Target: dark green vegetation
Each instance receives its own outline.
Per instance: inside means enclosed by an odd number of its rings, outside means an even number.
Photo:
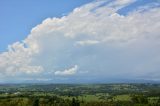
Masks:
[[[0,85],[0,106],[160,106],[160,84],[76,84],[24,84],[20,84],[14,85],[6,84],[4,85]]]

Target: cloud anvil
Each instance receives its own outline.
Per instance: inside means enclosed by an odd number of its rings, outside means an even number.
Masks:
[[[109,0],[97,0],[77,8],[67,15],[59,18],[49,18],[45,19],[42,23],[33,28],[27,38],[22,41],[15,42],[14,44],[8,46],[8,51],[0,53],[0,79],[5,81],[8,76],[12,79],[20,79],[25,81],[27,79],[46,79],[50,78],[52,80],[56,79],[63,80],[64,76],[67,80],[76,79],[80,82],[83,82],[84,80],[89,78],[95,80],[95,78],[100,80],[117,79],[131,79],[156,80],[160,80],[160,65],[159,67],[160,59],[160,6],[159,8],[160,2],[155,0],[154,2],[148,2],[144,4],[142,2],[134,9],[133,4],[141,1],[137,0],[114,0],[109,2]],[[126,8],[131,8],[126,11],[123,10]]]

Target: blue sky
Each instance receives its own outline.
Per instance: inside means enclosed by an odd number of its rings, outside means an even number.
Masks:
[[[41,0],[37,1],[29,0],[24,1],[20,0],[8,1],[10,0],[0,0],[0,14],[1,12],[0,22],[0,83],[40,82],[57,83],[95,83],[114,82],[147,81],[160,81],[160,65],[159,67],[160,59],[160,30],[160,0],[79,0]]]
[[[0,3],[0,40],[1,38],[0,47],[0,52],[5,51],[8,45],[18,41],[25,39],[30,32],[31,29],[38,24],[42,22],[42,20],[43,20],[49,17],[60,17],[67,14],[73,10],[73,9],[91,1],[94,1],[92,0],[49,0],[34,0],[36,1],[30,0],[13,0],[15,1],[9,0],[1,0]]]

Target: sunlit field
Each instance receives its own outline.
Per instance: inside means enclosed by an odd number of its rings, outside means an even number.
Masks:
[[[160,85],[158,84],[25,84],[11,85],[7,84],[9,85],[1,85],[0,88],[0,106],[118,106],[159,106],[160,104]]]

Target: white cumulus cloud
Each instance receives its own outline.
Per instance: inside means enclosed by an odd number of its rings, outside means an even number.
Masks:
[[[118,10],[124,8],[129,5],[138,0],[114,0],[110,2],[106,0],[98,0],[82,6],[75,9],[69,14],[60,18],[49,18],[45,19],[42,23],[34,27],[31,31],[27,38],[22,41],[16,42],[8,46],[8,51],[0,53],[0,76],[3,76],[0,80],[5,80],[9,76],[15,77],[15,79],[20,77],[21,79],[29,77],[34,77],[38,79],[53,78],[57,76],[73,75],[77,73],[78,66],[81,67],[81,70],[89,73],[83,74],[83,78],[79,73],[79,79],[86,78],[113,78],[117,77],[122,78],[126,77],[131,78],[137,78],[141,77],[149,79],[156,79],[160,77],[160,74],[154,74],[159,73],[160,51],[159,47],[160,45],[160,7],[151,8],[147,5],[141,6],[141,8],[137,8],[130,11],[125,15],[118,13]],[[74,64],[78,64],[71,68],[63,71],[56,71],[63,69],[67,66],[70,66]],[[55,75],[47,74],[49,73],[55,73]],[[146,11],[143,11],[143,7],[145,7]],[[76,45],[82,45],[80,46],[74,46]],[[109,2],[106,4],[104,3]]]
[[[69,69],[67,69],[63,71],[57,71],[56,70],[55,75],[60,76],[68,76],[76,74],[77,70],[78,70],[78,66],[76,64],[75,66]]]

